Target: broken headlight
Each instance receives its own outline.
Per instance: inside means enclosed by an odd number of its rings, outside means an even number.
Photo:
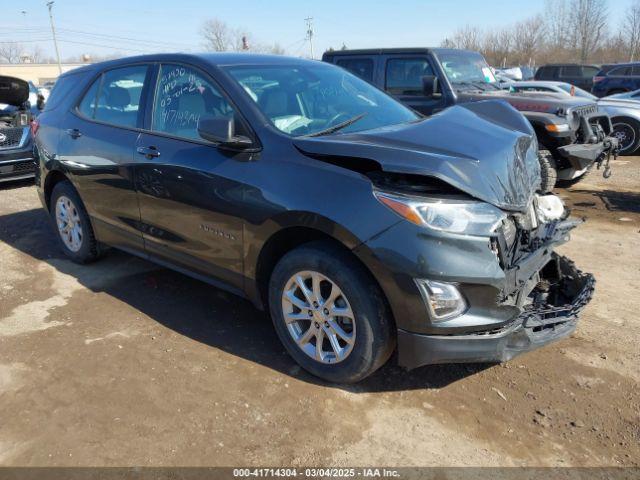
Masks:
[[[410,196],[378,191],[374,191],[374,195],[379,201],[405,219],[417,225],[427,227],[431,229],[445,232],[478,236],[491,236],[506,218],[506,214],[499,209],[487,203],[475,201]]]
[[[561,199],[554,194],[544,195],[545,196],[537,195],[534,202],[537,219],[542,223],[546,223],[552,221],[561,219],[565,213],[565,208]]]

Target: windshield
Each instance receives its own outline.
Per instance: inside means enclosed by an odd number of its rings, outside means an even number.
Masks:
[[[438,52],[437,55],[450,82],[455,86],[467,83],[474,84],[492,84],[496,83],[496,79],[491,69],[481,54],[473,52],[459,51],[453,51],[451,52]]]
[[[559,88],[572,95],[577,97],[590,99],[591,100],[597,100],[598,98],[590,93],[580,88],[567,83],[559,83]]]
[[[315,65],[247,66],[227,66],[226,70],[245,90],[272,124],[281,131],[294,136],[330,134],[336,132],[354,132],[418,120],[419,116],[401,104],[363,80],[338,67],[319,63]]]

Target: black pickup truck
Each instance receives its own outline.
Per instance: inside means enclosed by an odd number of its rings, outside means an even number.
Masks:
[[[392,49],[343,50],[325,52],[322,60],[342,67],[389,93],[408,106],[425,115],[430,115],[455,104],[500,99],[505,100],[526,117],[535,129],[539,144],[542,179],[541,191],[550,191],[556,183],[573,184],[581,178],[595,165],[599,167],[604,164],[605,177],[610,174],[609,161],[611,155],[616,156],[618,148],[617,140],[611,136],[612,126],[610,119],[604,112],[600,112],[596,103],[587,99],[575,97],[566,97],[551,93],[533,92],[513,93],[500,88],[491,69],[481,54],[463,50],[439,48],[398,48]]]

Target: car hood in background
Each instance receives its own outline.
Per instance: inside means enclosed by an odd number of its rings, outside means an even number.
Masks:
[[[599,106],[610,107],[631,108],[640,110],[640,101],[631,99],[623,98],[618,98],[606,97],[598,100],[597,102]]]
[[[421,121],[354,133],[337,134],[318,137],[298,137],[293,140],[297,148],[308,155],[367,159],[377,162],[384,171],[435,177],[474,197],[506,210],[526,211],[533,195],[540,186],[540,169],[537,157],[537,146],[533,129],[523,116],[506,103],[497,101],[484,101],[461,106],[455,106]]]
[[[501,99],[506,101],[519,111],[526,112],[533,112],[555,114],[561,112],[565,112],[572,108],[595,105],[595,101],[583,98],[569,96],[564,94],[553,92],[510,92],[507,90],[494,90],[496,91],[476,92],[456,92],[460,103],[474,102],[479,100],[496,99]]]
[[[20,106],[29,99],[29,86],[27,82],[17,78],[4,76],[0,76],[0,104],[7,104],[15,106]]]

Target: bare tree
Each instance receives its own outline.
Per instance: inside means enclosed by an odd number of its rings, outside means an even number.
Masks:
[[[235,50],[237,46],[237,33],[224,22],[217,19],[210,19],[205,21],[201,29],[201,34],[204,40],[204,46],[207,50],[220,52],[225,51]]]
[[[586,63],[598,47],[602,41],[606,38],[606,29],[608,18],[607,0],[571,0],[570,7],[572,14],[571,18],[573,37],[573,44],[576,50],[580,63]]]
[[[627,39],[630,61],[635,61],[636,55],[640,54],[640,0],[636,0],[628,9],[625,15],[622,26],[622,31],[625,38]]]
[[[471,50],[481,50],[481,44],[482,32],[478,26],[465,25],[466,26],[457,30],[451,40],[456,48]]]
[[[3,63],[7,63],[11,64],[20,62],[20,58],[24,51],[24,47],[22,44],[14,42],[0,42],[0,61]]]
[[[518,60],[520,64],[532,64],[536,55],[540,50],[543,44],[545,35],[545,24],[541,15],[537,15],[515,25],[513,33],[513,39],[514,49],[518,54]]]
[[[571,31],[572,26],[568,0],[545,0],[544,18],[546,23],[547,41],[548,47],[559,50],[566,48],[570,45]]]

